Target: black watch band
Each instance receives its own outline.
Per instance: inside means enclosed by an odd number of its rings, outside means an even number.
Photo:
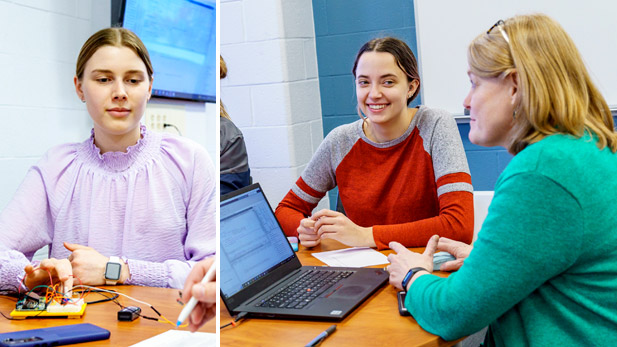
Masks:
[[[419,272],[419,271],[423,271],[430,272],[424,268],[420,267],[416,267],[411,269],[410,269],[403,279],[402,282],[402,286],[403,290],[407,290],[406,288],[408,284],[415,274]]]

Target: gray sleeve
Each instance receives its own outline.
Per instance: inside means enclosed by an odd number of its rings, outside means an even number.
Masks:
[[[242,132],[237,128],[233,122],[225,118],[220,118],[220,173],[223,174],[245,172],[249,170],[248,157]]]
[[[426,109],[425,119],[418,125],[422,139],[423,137],[425,150],[430,154],[433,164],[436,183],[442,177],[450,174],[461,173],[470,175],[469,167],[460,135],[456,122],[450,113],[446,111],[438,109]],[[453,191],[466,191],[473,192],[472,184],[465,182],[456,182],[440,186],[438,190],[438,195]]]
[[[322,142],[308,164],[301,176],[302,180],[312,189],[323,194],[337,186],[336,175],[336,169],[345,156],[359,138],[357,134],[358,122],[352,123],[340,126],[331,131]],[[304,191],[296,184],[292,187],[292,191],[301,198],[310,203],[318,203],[320,199],[316,198]]]

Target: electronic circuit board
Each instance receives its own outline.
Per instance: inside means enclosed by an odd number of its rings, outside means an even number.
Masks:
[[[62,304],[54,301],[47,303],[43,297],[37,298],[28,297],[18,301],[14,310],[10,314],[11,318],[18,319],[34,318],[55,317],[80,318],[85,312],[86,304],[83,299],[73,299],[73,301]]]

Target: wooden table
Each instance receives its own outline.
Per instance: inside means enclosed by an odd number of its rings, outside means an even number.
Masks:
[[[8,332],[82,323],[90,323],[111,331],[111,339],[80,344],[84,346],[129,346],[136,343],[174,328],[172,325],[150,320],[139,318],[131,322],[117,321],[117,311],[121,308],[113,302],[105,302],[86,306],[84,317],[75,319],[57,318],[51,318],[43,319],[31,318],[24,320],[7,320],[0,316],[0,332]],[[131,286],[111,286],[102,288],[115,290],[151,304],[164,316],[174,323],[183,307],[176,302],[178,295],[178,289]],[[140,306],[144,315],[152,317],[156,316],[155,312],[145,305],[137,303],[121,296],[117,299],[125,306]],[[16,299],[2,296],[0,300],[0,309],[7,317],[15,306]],[[215,319],[211,319],[199,331],[216,333]],[[87,296],[86,301],[92,301],[104,298],[94,293]]]
[[[399,315],[397,304],[397,290],[387,283],[342,321],[338,322],[303,321],[297,320],[277,320],[261,318],[245,318],[235,327],[228,327],[221,330],[220,338],[221,346],[245,346],[256,345],[279,346],[303,346],[331,325],[336,323],[337,327],[336,332],[325,340],[321,346],[386,346],[390,345],[403,346],[452,346],[459,341],[445,341],[439,337],[424,331],[411,316],[403,317]],[[325,240],[321,245],[310,250],[300,246],[298,257],[303,265],[325,265],[311,254],[312,252],[329,251],[347,247],[333,240]],[[220,301],[220,322],[222,326],[232,320],[222,301]],[[435,274],[445,277],[447,273],[434,272]],[[392,253],[392,250],[381,251],[386,255]],[[411,249],[420,253],[423,248]]]

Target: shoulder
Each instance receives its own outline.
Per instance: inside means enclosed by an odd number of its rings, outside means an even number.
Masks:
[[[183,169],[190,169],[197,165],[206,165],[208,168],[213,166],[212,161],[206,149],[198,143],[188,138],[171,134],[163,133],[161,139],[161,148],[163,159],[170,160]]]
[[[341,125],[335,128],[328,133],[324,138],[324,142],[333,144],[345,142],[355,142],[360,138],[360,134],[362,127],[363,120],[360,119],[351,123]]]
[[[227,139],[237,137],[242,137],[242,133],[238,127],[230,120],[226,118],[222,117],[220,117],[220,126],[221,142],[223,142],[223,139]]]
[[[570,135],[556,134],[547,137],[535,143],[528,146],[514,157],[504,172],[503,179],[523,173],[535,173],[565,184],[575,178],[579,179],[594,172],[608,162],[615,162],[614,154],[612,160],[602,155],[609,153],[608,149],[600,151],[596,145],[596,141],[587,135],[579,138]]]
[[[55,146],[49,149],[40,159],[37,163],[34,168],[38,169],[43,172],[49,175],[55,176],[67,171],[70,166],[76,162],[79,153],[85,153],[91,139],[89,139],[81,143],[68,143]]]
[[[420,106],[414,118],[417,126],[421,132],[431,130],[437,128],[443,128],[452,129],[456,128],[456,122],[452,114],[445,110],[437,108],[432,108],[425,106]]]

